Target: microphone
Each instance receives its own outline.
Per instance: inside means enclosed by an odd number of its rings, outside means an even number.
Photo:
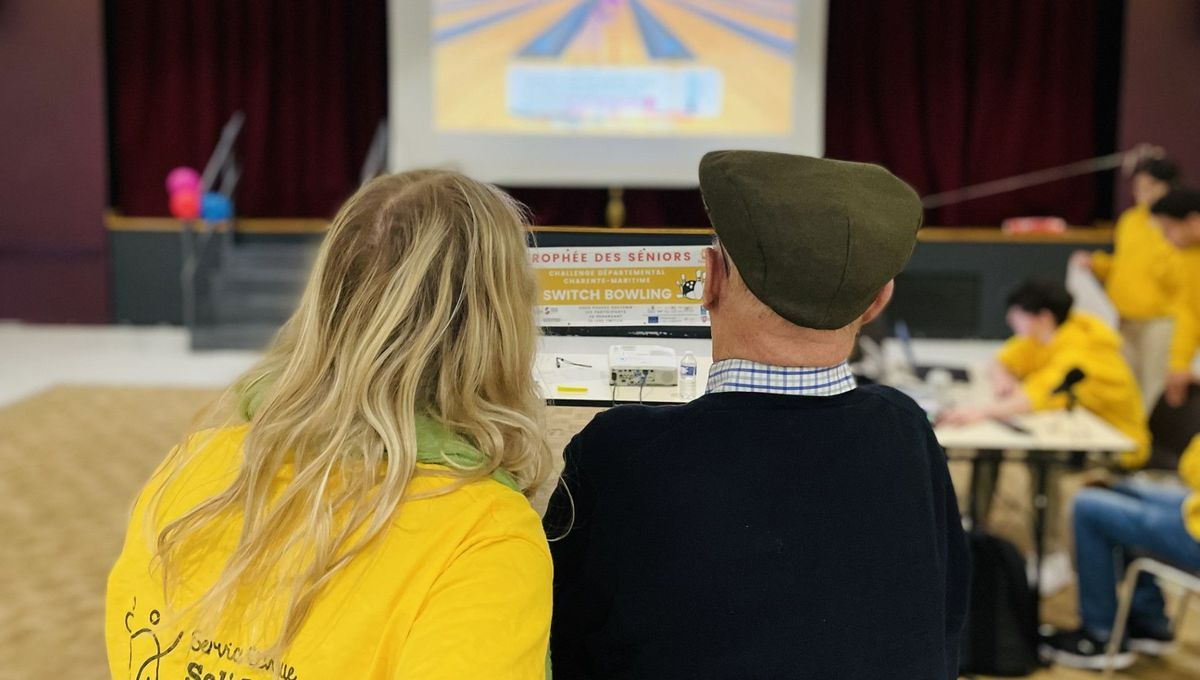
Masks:
[[[1076,405],[1077,399],[1075,392],[1076,385],[1086,378],[1086,374],[1082,369],[1075,367],[1070,370],[1066,375],[1060,385],[1053,390],[1052,396],[1065,393],[1068,399],[1067,408],[1068,413],[1073,413]]]
[[[1082,369],[1075,367],[1070,370],[1059,385],[1052,391],[1051,395],[1065,394],[1071,394],[1075,386],[1086,378],[1086,374]]]

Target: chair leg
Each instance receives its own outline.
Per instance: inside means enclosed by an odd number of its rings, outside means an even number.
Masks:
[[[1127,621],[1132,604],[1138,576],[1141,571],[1141,559],[1134,561],[1128,566],[1119,590],[1118,610],[1114,620],[1109,640],[1107,644],[1104,671],[1104,676],[1112,676],[1115,670],[1114,666],[1115,658],[1119,650],[1121,642],[1124,636]]]
[[[1172,621],[1172,629],[1177,633],[1182,630],[1183,623],[1193,591],[1185,587],[1182,592],[1175,614]]]

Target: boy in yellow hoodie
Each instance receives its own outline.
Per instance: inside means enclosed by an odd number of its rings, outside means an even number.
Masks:
[[[1186,398],[1188,387],[1195,379],[1191,369],[1197,350],[1200,346],[1200,191],[1189,189],[1175,189],[1155,203],[1151,209],[1154,218],[1162,228],[1165,236],[1180,252],[1182,267],[1181,283],[1175,306],[1175,326],[1169,354],[1169,373],[1165,397],[1170,405],[1180,406]]]
[[[1144,406],[1136,380],[1121,353],[1121,338],[1100,320],[1087,314],[1071,311],[1073,299],[1062,284],[1054,281],[1030,281],[1017,288],[1009,295],[1007,321],[1015,334],[1001,349],[990,371],[997,400],[984,406],[949,408],[939,419],[945,424],[965,424],[991,418],[1002,419],[1035,411],[1062,409],[1067,405],[1067,394],[1055,392],[1072,369],[1080,369],[1085,377],[1073,388],[1079,404],[1122,432],[1137,444],[1137,449],[1124,455],[1120,462],[1124,468],[1139,468],[1149,457],[1149,437]]]
[[[1120,317],[1120,329],[1124,342],[1124,352],[1139,383],[1147,409],[1152,408],[1162,394],[1167,373],[1166,357],[1171,335],[1172,300],[1178,287],[1179,265],[1177,253],[1150,218],[1149,206],[1168,192],[1178,182],[1179,170],[1174,163],[1164,158],[1148,158],[1137,164],[1132,175],[1132,191],[1135,204],[1119,217],[1114,236],[1114,252],[1076,252],[1071,264],[1088,268],[1102,283]]]

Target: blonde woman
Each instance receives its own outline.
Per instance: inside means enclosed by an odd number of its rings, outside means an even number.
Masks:
[[[551,606],[552,563],[538,517],[526,498],[551,472],[532,372],[537,336],[533,318],[534,282],[527,260],[522,212],[503,192],[453,172],[420,171],[379,178],[366,185],[342,207],[329,230],[298,308],[259,363],[237,382],[218,406],[231,415],[224,426],[195,434],[173,451],[136,502],[126,541],[108,583],[106,636],[113,678],[161,679],[540,678],[545,674]]]

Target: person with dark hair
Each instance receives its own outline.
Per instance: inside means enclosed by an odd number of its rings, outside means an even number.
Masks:
[[[1049,311],[1057,326],[1064,323],[1068,319],[1074,299],[1064,286],[1053,281],[1041,280],[1032,280],[1024,283],[1009,293],[1005,305],[1011,312],[1014,308],[1023,312],[1035,315],[1042,311]]]
[[[1148,206],[1166,193],[1163,191],[1164,185],[1168,190],[1177,185],[1182,174],[1177,164],[1168,158],[1164,157],[1149,157],[1143,159],[1136,164],[1131,174],[1134,199],[1137,204]]]
[[[1068,396],[1055,390],[1073,369],[1081,370],[1085,377],[1074,389],[1078,403],[1135,441],[1138,448],[1121,457],[1121,465],[1129,469],[1140,467],[1149,458],[1149,438],[1145,410],[1136,379],[1120,352],[1121,338],[1100,319],[1072,309],[1073,298],[1060,282],[1034,279],[1023,284],[1009,294],[1006,320],[1015,335],[1003,346],[990,370],[996,400],[989,404],[951,408],[942,413],[940,420],[946,424],[964,424],[992,418],[1001,419],[1035,411],[1062,409],[1067,405]]]
[[[1172,332],[1171,302],[1179,284],[1179,257],[1150,218],[1149,206],[1164,195],[1177,184],[1180,174],[1178,166],[1168,158],[1145,158],[1136,165],[1132,174],[1131,186],[1135,204],[1120,216],[1114,234],[1114,253],[1078,251],[1072,258],[1073,265],[1088,268],[1102,283],[1120,317],[1120,330],[1124,341],[1123,350],[1138,381],[1146,407],[1151,409],[1163,392],[1167,373],[1167,352]]]
[[[1166,397],[1169,404],[1179,407],[1185,401],[1189,385],[1195,380],[1191,367],[1200,343],[1200,190],[1177,188],[1156,201],[1151,208],[1152,216],[1161,227],[1167,240],[1181,251],[1182,273],[1180,291],[1174,308],[1175,326],[1169,354],[1169,372],[1166,389]]]
[[[1063,409],[1071,397],[1056,390],[1076,368],[1085,376],[1073,387],[1077,403],[1118,429],[1136,443],[1138,448],[1122,456],[1119,462],[1125,468],[1140,468],[1150,456],[1149,435],[1144,406],[1134,375],[1120,352],[1121,338],[1099,318],[1072,310],[1073,298],[1060,282],[1049,280],[1026,281],[1008,295],[1006,321],[1015,334],[1002,348],[989,369],[995,399],[987,404],[950,407],[938,415],[939,425],[967,424],[988,419],[1004,420],[1030,412]],[[1042,563],[1038,581],[1041,592],[1048,595],[1069,584],[1073,577],[1065,540],[1056,529],[1061,523],[1052,519],[1047,537],[1048,553]],[[979,519],[986,519],[999,475],[999,460],[981,459],[974,467],[975,506],[971,510]],[[1058,492],[1059,470],[1047,483],[1048,499],[1047,514],[1052,518],[1061,517],[1061,496]]]

